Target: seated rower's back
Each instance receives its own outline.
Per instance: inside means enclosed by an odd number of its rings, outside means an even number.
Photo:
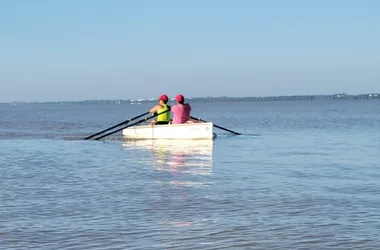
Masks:
[[[154,113],[158,113],[157,120],[153,120],[152,119],[151,124],[157,125],[168,124],[170,123],[170,111],[166,112],[165,111],[169,110],[171,106],[167,105],[168,100],[168,96],[164,94],[165,95],[161,95],[158,100],[160,102],[152,108],[151,108],[149,112],[153,115]],[[161,113],[164,112],[166,113],[161,114],[160,113]]]
[[[184,102],[185,100],[183,95],[180,94],[175,97],[177,104],[172,107],[171,110],[174,116],[172,120],[172,124],[181,124],[186,123],[191,120],[190,118],[191,108],[190,104]]]

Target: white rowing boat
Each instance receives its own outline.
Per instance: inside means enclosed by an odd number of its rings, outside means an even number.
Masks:
[[[134,126],[123,129],[122,133],[125,139],[150,139],[172,139],[183,140],[181,139],[200,140],[208,139],[210,140],[215,139],[216,135],[213,131],[213,122],[206,122],[204,123],[193,123],[179,124],[157,125],[148,125]]]

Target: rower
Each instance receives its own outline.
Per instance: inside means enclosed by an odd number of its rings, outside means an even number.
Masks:
[[[186,103],[185,104],[185,99],[183,95],[182,94],[178,94],[175,98],[177,104],[172,107],[171,110],[171,111],[174,115],[174,116],[171,123],[174,124],[194,123],[196,123],[199,121],[194,120],[190,117],[191,109],[191,108],[190,104]]]
[[[158,115],[156,120],[152,120],[151,123],[153,125],[158,125],[169,124],[170,120],[170,112],[166,112],[164,111],[170,110],[170,106],[168,104],[167,106],[168,99],[169,99],[167,95],[163,94],[158,99],[158,104],[156,105],[148,111],[153,114],[151,115],[158,114],[164,112],[165,112],[165,113]]]

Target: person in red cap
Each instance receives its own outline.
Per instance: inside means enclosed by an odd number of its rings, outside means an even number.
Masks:
[[[186,123],[192,120],[190,117],[191,107],[188,103],[185,103],[184,97],[182,94],[178,94],[175,98],[177,104],[172,107],[171,110],[174,116],[172,120],[172,124],[181,124]]]
[[[158,104],[156,105],[148,111],[154,115],[154,113],[159,113],[157,114],[164,112],[163,114],[158,115],[156,120],[152,120],[151,123],[152,125],[156,125],[169,124],[170,122],[170,112],[165,112],[165,111],[170,110],[170,107],[167,103],[169,99],[167,95],[163,94],[158,99]]]

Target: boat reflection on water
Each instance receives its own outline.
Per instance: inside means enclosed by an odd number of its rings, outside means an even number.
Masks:
[[[160,139],[158,140],[128,140],[123,143],[123,146],[128,147],[133,147],[151,151],[154,156],[154,160],[153,165],[156,170],[165,171],[169,171],[173,173],[183,174],[204,175],[210,175],[212,172],[213,154],[214,140],[170,140]]]
[[[213,140],[168,140],[160,139],[158,140],[129,140],[123,142],[123,146],[131,150],[143,150],[150,155],[143,160],[149,161],[154,171],[159,173],[150,175],[152,179],[158,186],[154,185],[157,189],[154,193],[144,204],[146,210],[149,211],[149,216],[154,212],[156,220],[157,227],[169,230],[186,227],[191,227],[197,229],[201,229],[209,219],[201,216],[194,217],[194,202],[198,201],[198,197],[203,194],[204,190],[210,188],[213,184],[212,178],[213,152],[214,144]],[[180,216],[175,216],[169,211],[181,211]]]

